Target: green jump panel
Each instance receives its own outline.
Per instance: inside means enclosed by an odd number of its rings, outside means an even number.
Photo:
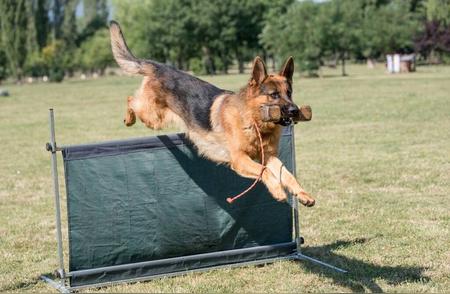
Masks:
[[[63,152],[68,209],[69,271],[74,273],[70,280],[71,287],[110,282],[198,269],[208,267],[290,255],[296,248],[292,240],[292,209],[288,204],[275,201],[261,183],[244,197],[232,204],[226,202],[226,197],[238,194],[249,186],[253,181],[239,176],[229,169],[198,156],[195,148],[182,134],[64,147]],[[288,169],[292,170],[292,153],[290,129],[286,128],[282,136],[279,156]],[[109,271],[108,267],[131,265],[135,266]],[[245,248],[263,248],[259,250],[232,251]]]

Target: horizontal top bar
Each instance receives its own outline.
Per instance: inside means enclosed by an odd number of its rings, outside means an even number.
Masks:
[[[108,141],[99,143],[85,144],[66,146],[58,146],[56,150],[63,152],[63,156],[65,161],[83,159],[98,156],[114,155],[136,151],[145,150],[156,148],[169,148],[181,145],[192,145],[192,142],[187,138],[185,134],[180,133],[178,134],[172,134],[148,137],[137,138],[121,140]],[[291,136],[291,127],[285,127],[283,131],[283,136]]]

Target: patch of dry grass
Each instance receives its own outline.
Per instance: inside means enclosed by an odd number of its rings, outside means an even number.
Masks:
[[[306,241],[303,252],[349,270],[349,275],[337,274],[306,262],[280,262],[262,267],[250,267],[220,270],[133,284],[124,284],[100,289],[101,292],[343,292],[353,291],[424,292],[447,292],[450,288],[450,235],[450,157],[450,67],[422,67],[417,73],[393,76],[385,74],[382,69],[370,71],[361,66],[351,66],[347,78],[338,77],[338,71],[325,70],[322,79],[296,79],[294,93],[298,102],[312,105],[313,121],[296,126],[297,166],[299,179],[308,190],[317,197],[317,206],[311,209],[301,207],[301,229]],[[104,79],[85,81],[69,81],[62,84],[7,86],[12,96],[0,98],[0,134],[3,150],[0,157],[0,291],[50,291],[49,287],[37,279],[39,275],[50,272],[57,267],[54,218],[49,156],[43,147],[48,140],[47,108],[54,107],[56,112],[58,144],[71,144],[148,135],[154,133],[139,124],[131,129],[122,125],[126,96],[132,93],[139,83],[139,78],[109,77]],[[232,75],[205,78],[222,87],[237,90],[247,80],[247,76]]]

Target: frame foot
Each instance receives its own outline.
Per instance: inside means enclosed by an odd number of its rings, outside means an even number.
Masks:
[[[43,275],[39,278],[48,284],[52,287],[56,289],[61,293],[71,293],[70,289],[67,288],[64,283],[63,280],[57,281],[54,280],[46,276]]]
[[[341,273],[348,273],[348,271],[334,266],[316,259],[302,254],[301,253],[297,253],[295,257],[296,260],[306,260],[319,265],[326,267]]]

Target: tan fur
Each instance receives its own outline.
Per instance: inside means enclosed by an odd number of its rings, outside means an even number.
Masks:
[[[158,130],[168,126],[169,124],[173,123],[179,127],[184,128],[184,123],[177,114],[174,113],[167,105],[166,100],[170,94],[164,91],[161,87],[159,81],[151,77],[145,76],[140,87],[136,92],[134,97],[130,95],[128,98],[126,115],[124,121],[127,126],[133,125],[135,121],[135,117],[139,118],[147,127]]]

